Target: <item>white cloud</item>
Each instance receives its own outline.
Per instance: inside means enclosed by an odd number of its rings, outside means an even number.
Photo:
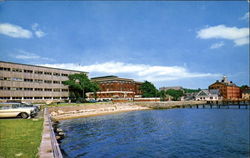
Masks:
[[[1,23],[0,26],[0,34],[6,35],[14,38],[31,38],[32,36],[32,32],[31,32],[28,30],[22,28],[22,27],[15,25],[7,23]]]
[[[48,58],[39,56],[39,55],[32,53],[22,50],[18,50],[18,54],[13,55],[13,53],[11,56],[17,59],[28,60],[40,60],[53,61],[53,59]]]
[[[22,27],[15,25],[7,23],[0,23],[0,34],[2,34],[15,38],[32,38],[33,34],[30,30],[24,29]],[[32,30],[33,30],[36,37],[40,38],[46,35],[42,30],[38,28],[40,26],[36,23],[35,22],[32,26]]]
[[[39,24],[38,23],[34,23],[32,26],[32,30],[33,30],[36,36],[36,37],[40,38],[46,35],[42,30],[38,28],[39,26]]]
[[[240,20],[249,20],[249,12],[247,12],[244,16],[240,17]]]
[[[217,26],[209,27],[202,29],[197,32],[197,37],[203,39],[209,39],[213,38],[220,39],[224,39],[233,40],[236,46],[239,46],[244,45],[249,43],[249,28],[245,28],[229,27],[223,25],[219,25]]]
[[[45,33],[43,31],[39,30],[37,31],[35,31],[35,35],[39,38],[43,37],[44,35],[45,37]]]
[[[60,64],[44,64],[41,66],[54,67],[59,68],[76,70],[89,72],[92,73],[97,73],[105,75],[111,75],[109,74],[124,76],[133,76],[133,79],[141,81],[146,80],[154,82],[155,81],[162,81],[175,80],[189,78],[211,77],[215,77],[220,76],[220,74],[202,73],[197,73],[189,72],[185,67],[175,66],[156,66],[141,64],[131,64],[119,62],[107,62],[103,63],[83,66],[72,63]]]
[[[216,49],[221,47],[224,46],[224,42],[220,41],[222,42],[215,43],[210,46],[210,49]]]

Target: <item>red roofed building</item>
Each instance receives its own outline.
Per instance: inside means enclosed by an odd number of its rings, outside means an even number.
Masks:
[[[222,80],[220,81],[217,80],[217,81],[209,86],[209,89],[217,89],[220,91],[220,95],[224,98],[222,99],[240,99],[241,97],[241,92],[239,87],[235,85],[232,81],[228,81],[226,76],[223,76]]]
[[[102,76],[104,77],[99,77],[91,78],[91,81],[97,82],[100,87],[100,91],[98,91],[96,95],[97,100],[111,100],[114,98],[123,98],[129,100],[133,100],[133,98],[137,97],[141,97],[140,84],[141,86],[142,82],[137,82],[131,79],[121,78],[120,78],[116,76]],[[95,97],[93,92],[89,92],[91,93],[87,93],[88,98],[90,99],[94,99]]]

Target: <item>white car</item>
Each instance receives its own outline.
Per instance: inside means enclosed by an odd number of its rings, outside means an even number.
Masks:
[[[7,117],[20,117],[25,119],[30,117],[34,117],[36,113],[35,114],[34,108],[30,107],[32,108],[26,107],[21,107],[16,103],[1,103],[0,106],[0,118]]]

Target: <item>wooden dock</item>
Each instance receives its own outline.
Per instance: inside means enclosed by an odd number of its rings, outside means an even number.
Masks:
[[[250,100],[230,100],[232,101],[226,100],[228,101],[207,101],[207,103],[206,104],[194,105],[188,105],[178,106],[178,108],[207,108],[214,109],[212,108],[221,109],[250,109]]]

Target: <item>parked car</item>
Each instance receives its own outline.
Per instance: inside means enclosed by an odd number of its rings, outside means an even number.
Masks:
[[[29,103],[21,103],[17,105],[20,107],[24,107],[25,109],[25,107],[29,108],[33,108],[36,113],[38,113],[40,110],[40,106],[31,104]]]
[[[19,104],[21,103],[1,103],[0,106],[0,118],[7,117],[20,117],[24,119],[31,117],[34,117],[36,115],[36,111],[35,113],[34,107],[23,107]]]

